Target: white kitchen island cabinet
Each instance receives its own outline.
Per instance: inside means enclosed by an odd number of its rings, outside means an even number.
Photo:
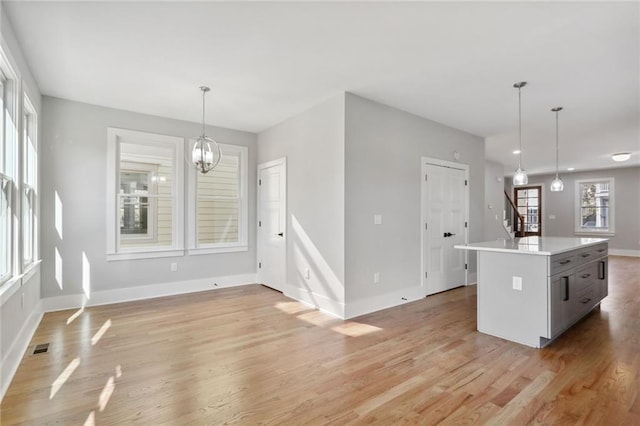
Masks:
[[[508,240],[500,240],[456,246],[457,249],[477,251],[478,264],[477,307],[477,326],[479,331],[532,347],[543,347],[595,308],[608,293],[608,244],[606,239],[593,238],[527,237]]]

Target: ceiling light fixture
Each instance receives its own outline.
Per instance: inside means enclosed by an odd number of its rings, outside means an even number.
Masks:
[[[519,150],[514,150],[513,153],[515,155],[519,154],[522,152]]]
[[[573,171],[576,169],[574,167],[570,167],[566,169],[569,171]]]
[[[525,170],[521,167],[522,147],[522,138],[521,115],[521,88],[528,84],[525,82],[515,83],[513,87],[518,88],[518,94],[519,114],[518,118],[519,122],[519,154],[518,167],[513,176],[513,185],[526,185],[528,182],[528,177]]]
[[[614,153],[616,154],[612,154],[611,158],[615,161],[617,162],[621,162],[626,161],[630,158],[631,154],[629,153]]]
[[[556,174],[550,186],[550,190],[553,192],[558,192],[563,191],[564,186],[563,181],[559,178],[558,169],[559,148],[558,113],[564,108],[560,107],[556,107],[551,109],[552,112],[555,112],[556,118]]]
[[[208,91],[210,91],[210,88],[205,86],[200,86],[200,90],[202,91],[202,133],[197,139],[192,150],[192,161],[198,171],[203,174],[207,173],[217,166],[221,158],[221,153],[220,148],[217,142],[205,135],[205,96]]]

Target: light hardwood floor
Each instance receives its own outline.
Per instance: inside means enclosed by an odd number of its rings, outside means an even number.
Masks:
[[[288,424],[494,424],[640,424],[640,258],[610,257],[610,293],[601,306],[547,348],[536,350],[476,332],[476,287],[461,288],[349,321],[341,321],[297,303],[272,290],[256,285],[107,306],[45,314],[32,343],[51,342],[49,354],[26,355],[3,401],[0,420],[1,425],[26,424],[102,425],[121,424]]]

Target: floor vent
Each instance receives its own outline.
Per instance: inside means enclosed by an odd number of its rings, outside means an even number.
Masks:
[[[37,354],[48,353],[49,347],[49,343],[45,343],[43,344],[39,344],[35,346],[32,354],[35,355]]]

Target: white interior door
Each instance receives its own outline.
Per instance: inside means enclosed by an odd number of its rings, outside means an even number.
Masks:
[[[257,274],[258,282],[282,292],[286,281],[286,161],[285,158],[266,163],[258,166],[258,186],[257,215],[258,219],[257,236],[257,252],[258,270]]]
[[[425,178],[423,182],[423,216],[425,223],[423,230],[423,268],[425,272],[423,279],[425,294],[429,295],[464,285],[466,281],[466,253],[462,250],[455,249],[453,245],[464,244],[467,240],[467,212],[466,169],[434,164],[424,164]]]

